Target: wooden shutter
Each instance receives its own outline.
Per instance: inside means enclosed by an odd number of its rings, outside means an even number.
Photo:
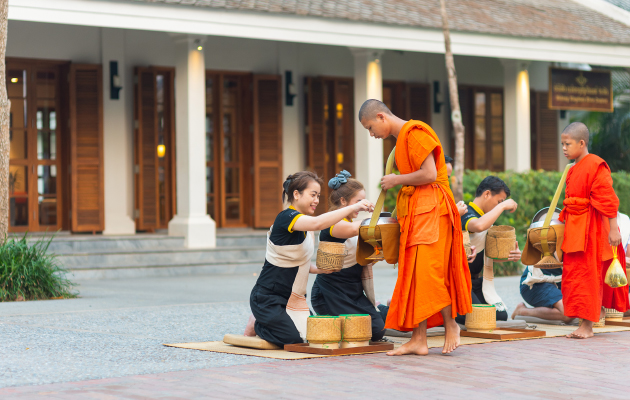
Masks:
[[[100,65],[74,64],[70,67],[70,134],[72,221],[71,227],[74,232],[92,232],[104,230],[104,176],[103,153],[103,110],[102,71]]]
[[[531,114],[536,117],[531,118],[532,124],[532,147],[531,151],[536,154],[532,158],[532,168],[548,170],[558,170],[558,144],[559,140],[558,135],[558,116],[557,111],[548,109],[548,92],[535,92],[532,97],[536,98],[532,105]]]
[[[135,147],[135,191],[136,225],[138,230],[153,230],[159,228],[159,214],[158,209],[159,199],[158,186],[157,125],[157,115],[155,74],[152,68],[135,68],[136,79],[135,88],[135,132]]]
[[[407,98],[406,118],[409,119],[419,120],[430,125],[431,123],[431,111],[430,92],[429,85],[425,84],[409,83],[406,86],[406,100]]]
[[[253,110],[254,120],[254,144],[253,148],[254,160],[254,228],[267,228],[272,225],[278,213],[282,210],[281,193],[283,180],[282,173],[282,103],[281,80],[280,76],[274,75],[254,75],[254,94]]]

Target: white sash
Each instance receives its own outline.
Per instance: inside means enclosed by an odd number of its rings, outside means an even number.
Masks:
[[[306,341],[306,336],[307,320],[310,315],[310,311],[305,297],[307,288],[310,265],[314,252],[314,241],[312,232],[306,232],[305,240],[300,245],[292,245],[278,246],[272,243],[270,238],[272,226],[267,235],[266,260],[276,266],[283,268],[293,268],[299,265],[299,269],[293,284],[291,295],[286,306],[286,312],[292,320],[302,339]]]
[[[528,272],[527,277],[522,284],[529,286],[531,290],[534,284],[539,283],[552,283],[556,284],[562,281],[562,275],[546,275],[542,272],[540,268],[537,268],[533,266],[528,266]]]
[[[487,303],[495,306],[498,311],[507,311],[505,304],[497,293],[493,282],[494,276],[493,266],[494,261],[484,255],[484,264],[482,286],[482,293]],[[485,250],[486,239],[487,235],[487,230],[479,233],[470,233],[470,237],[471,245],[475,246],[478,253]]]

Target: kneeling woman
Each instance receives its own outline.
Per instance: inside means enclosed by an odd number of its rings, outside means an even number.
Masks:
[[[283,185],[282,201],[288,200],[290,207],[279,213],[267,236],[267,246],[264,266],[250,296],[250,305],[254,319],[250,319],[245,335],[255,334],[267,341],[282,347],[286,344],[302,343],[306,336],[307,319],[310,313],[305,297],[309,273],[324,273],[310,264],[314,251],[313,231],[319,230],[337,223],[346,217],[360,211],[373,211],[373,205],[367,200],[314,217],[313,215],[319,202],[322,181],[316,174],[308,171],[303,171],[289,176]],[[253,333],[250,327],[253,321]]]
[[[358,218],[358,211],[329,228],[320,231],[320,242],[331,242],[344,243],[346,252],[342,270],[331,274],[318,275],[312,288],[311,297],[311,303],[316,313],[320,315],[369,314],[372,319],[372,341],[377,341],[382,339],[384,335],[384,322],[387,315],[388,307],[380,304],[376,309],[373,282],[372,265],[362,266],[356,262],[357,242],[361,221],[352,222],[352,218]],[[329,210],[335,210],[357,204],[365,200],[366,194],[363,186],[359,181],[350,178],[350,173],[343,171],[329,181],[329,186],[332,190],[329,198]]]

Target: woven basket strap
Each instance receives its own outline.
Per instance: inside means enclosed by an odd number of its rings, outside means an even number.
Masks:
[[[377,223],[380,216],[381,211],[383,207],[386,195],[387,189],[382,189],[378,199],[375,206],[371,219],[367,234],[368,238],[367,242],[372,244],[371,241],[375,241],[375,228]],[[389,156],[386,164],[385,175],[388,175],[392,173],[393,166],[395,158],[395,153],[396,147],[394,147],[391,152]],[[395,218],[395,209],[391,216]]]
[[[551,256],[548,245],[548,241],[547,238],[551,221],[557,205],[558,201],[563,189],[566,179],[569,170],[573,164],[568,164],[565,169],[562,176],[554,196],[548,212],[546,216],[541,234],[541,245],[543,252],[542,257]]]

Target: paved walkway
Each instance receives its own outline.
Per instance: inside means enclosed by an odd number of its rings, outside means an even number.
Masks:
[[[381,354],[297,361],[267,362],[259,364],[125,377],[82,382],[0,389],[0,397],[7,399],[266,399],[324,398],[365,399],[381,398],[480,399],[628,399],[627,360],[630,348],[630,333],[599,334],[594,340],[582,341],[557,338],[463,346],[453,355],[441,356],[438,349],[432,349],[428,357],[411,356],[394,358]]]
[[[202,277],[171,277],[127,280],[79,282],[80,299],[0,304],[0,398],[233,398],[320,398],[326,396],[355,398],[391,397],[392,392],[415,395],[421,393],[436,399],[456,396],[481,397],[548,398],[554,395],[574,398],[627,396],[624,386],[630,333],[605,334],[584,342],[556,339],[464,346],[454,356],[441,356],[436,348],[428,358],[409,357],[390,359],[383,354],[298,361],[271,361],[267,359],[163,347],[162,343],[220,340],[226,332],[241,332],[249,313],[248,296],[256,277],[251,274]],[[385,301],[394,288],[396,271],[389,268],[375,270],[377,300]],[[498,292],[511,310],[519,300],[517,277],[495,279]]]

